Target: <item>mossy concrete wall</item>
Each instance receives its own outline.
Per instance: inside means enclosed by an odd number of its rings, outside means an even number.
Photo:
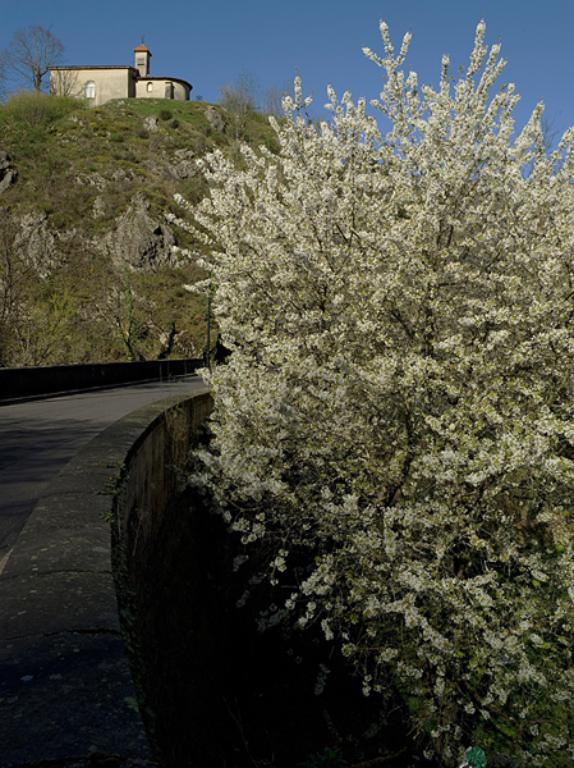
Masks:
[[[0,768],[20,768],[48,764],[54,767],[126,768],[155,765],[138,708],[138,695],[132,679],[133,637],[125,643],[121,630],[130,626],[129,559],[145,557],[145,542],[152,538],[181,476],[190,442],[209,414],[211,399],[207,389],[147,406],[116,422],[92,441],[64,469],[37,504],[16,545],[0,583]],[[116,599],[116,585],[119,590],[120,619]]]

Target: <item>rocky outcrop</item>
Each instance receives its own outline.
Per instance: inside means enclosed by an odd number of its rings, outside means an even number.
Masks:
[[[206,118],[211,128],[216,131],[220,132],[224,131],[226,123],[224,118],[220,111],[212,107],[208,107],[206,111]]]
[[[17,229],[14,241],[14,250],[19,253],[24,263],[34,268],[40,278],[46,278],[50,273],[58,257],[58,246],[54,234],[49,227],[47,213],[40,211],[34,211],[22,215],[14,219]]]
[[[4,192],[11,184],[15,183],[18,175],[18,171],[14,166],[10,157],[5,151],[0,151],[0,193]]]
[[[108,185],[108,181],[101,174],[94,172],[90,173],[81,173],[76,175],[75,181],[78,185],[92,187],[101,192],[101,191],[105,190]]]
[[[143,121],[143,126],[145,130],[149,131],[153,131],[158,130],[159,126],[159,121],[157,117],[151,115],[146,117]]]
[[[115,227],[100,242],[95,244],[98,249],[109,255],[114,263],[118,265],[126,265],[134,269],[151,269],[175,265],[176,261],[172,248],[175,243],[175,238],[170,228],[164,223],[152,216],[149,203],[142,194],[138,194],[133,197],[127,210],[116,221]]]
[[[198,171],[195,154],[192,150],[184,149],[177,149],[174,154],[174,161],[173,165],[170,165],[170,170],[174,178],[181,180],[187,179],[197,175]]]
[[[105,200],[102,196],[97,196],[92,205],[92,215],[94,219],[99,219],[103,218],[107,215],[108,211],[108,207]]]

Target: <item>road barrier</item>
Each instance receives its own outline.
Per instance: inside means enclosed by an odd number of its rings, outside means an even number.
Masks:
[[[32,765],[72,766],[79,768],[151,768],[156,766],[139,711],[142,705],[138,682],[136,636],[130,631],[133,620],[131,596],[141,567],[162,518],[176,492],[192,441],[197,438],[211,408],[211,397],[206,387],[191,394],[170,398],[135,411],[107,428],[76,455],[43,493],[17,541],[0,582],[0,767],[5,768],[28,768]]]
[[[204,364],[203,359],[178,359],[176,360],[153,360],[149,361],[67,365],[23,368],[0,368],[0,402],[24,398],[29,398],[117,386],[146,381],[165,381],[192,373]]]

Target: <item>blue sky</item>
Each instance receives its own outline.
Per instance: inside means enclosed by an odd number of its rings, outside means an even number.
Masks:
[[[132,62],[132,50],[143,34],[153,54],[152,75],[168,74],[189,80],[194,86],[193,96],[216,102],[220,87],[244,72],[257,77],[262,94],[268,86],[285,86],[297,71],[303,76],[304,92],[312,94],[318,107],[325,102],[325,87],[329,82],[340,92],[348,88],[356,95],[377,96],[381,83],[381,72],[360,53],[363,45],[381,51],[378,22],[382,17],[389,22],[392,37],[398,43],[407,29],[414,34],[406,67],[417,70],[422,81],[436,84],[442,52],[448,52],[455,67],[466,63],[477,21],[486,19],[488,42],[502,41],[504,57],[509,61],[503,80],[515,82],[522,99],[516,115],[521,124],[539,99],[545,102],[547,119],[558,134],[574,123],[574,51],[571,43],[574,30],[574,0],[299,0],[201,0],[138,0],[128,3],[121,0],[98,0],[87,13],[88,5],[72,0],[0,0],[0,49],[6,46],[17,29],[34,23],[48,27],[64,43],[66,64],[125,64]]]

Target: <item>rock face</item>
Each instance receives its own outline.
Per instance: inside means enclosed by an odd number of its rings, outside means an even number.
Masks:
[[[220,132],[225,129],[225,121],[220,111],[210,106],[206,111],[206,118],[208,122],[212,129]]]
[[[78,185],[92,187],[100,192],[106,189],[108,182],[101,174],[93,172],[91,173],[80,173],[75,177],[75,181]]]
[[[95,197],[92,207],[92,215],[94,219],[100,219],[104,217],[107,212],[107,208],[105,200],[102,196]]]
[[[197,175],[198,171],[195,155],[193,151],[185,149],[177,149],[174,154],[175,163],[169,167],[174,178],[181,180],[187,179]]]
[[[165,223],[153,218],[150,212],[150,204],[141,193],[133,197],[127,210],[117,219],[114,229],[105,236],[98,247],[110,256],[115,264],[128,266],[135,269],[152,269],[160,267],[175,265],[176,261],[171,247],[175,244],[175,238],[171,230]]]
[[[22,215],[16,220],[17,232],[14,241],[14,249],[20,256],[25,264],[33,266],[41,279],[47,277],[54,266],[58,253],[58,246],[54,234],[49,227],[47,213],[40,211],[34,211]]]
[[[158,125],[159,121],[157,117],[153,116],[147,116],[143,121],[144,129],[150,131],[154,131],[158,129]]]
[[[16,181],[18,175],[18,171],[13,165],[10,157],[5,151],[0,151],[0,193],[4,192],[10,185]]]

